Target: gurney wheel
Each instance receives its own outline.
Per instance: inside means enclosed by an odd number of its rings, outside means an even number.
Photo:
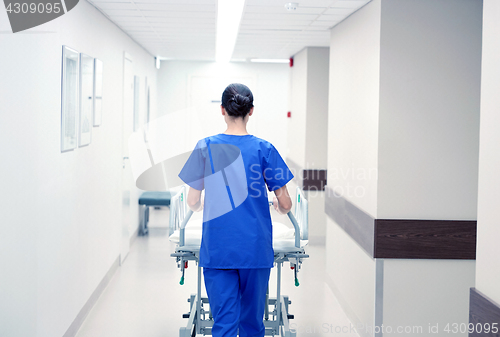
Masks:
[[[287,318],[290,319],[294,319],[294,315],[292,314],[287,314]]]
[[[187,314],[183,314],[182,317],[185,318],[189,318],[190,316],[190,315],[188,312]]]

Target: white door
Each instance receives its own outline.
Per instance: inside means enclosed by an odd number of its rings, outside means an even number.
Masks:
[[[133,131],[134,125],[134,79],[132,63],[132,58],[128,53],[124,53],[123,84],[123,105],[122,128],[122,149],[123,165],[121,182],[122,196],[122,209],[121,246],[120,263],[122,264],[128,254],[130,246],[130,235],[132,228],[131,194],[131,187],[133,183],[133,179],[130,164],[128,150],[128,140],[130,135]]]
[[[226,128],[226,125],[220,111],[221,99],[222,94],[227,85],[231,83],[242,83],[246,85],[250,88],[254,87],[254,77],[221,77],[199,76],[194,76],[190,78],[190,106],[197,108],[199,112],[197,122],[201,124],[203,134],[199,135],[192,135],[196,139],[200,139],[204,137],[224,132]],[[249,123],[248,128],[249,133],[254,133],[255,124]],[[187,132],[190,132],[189,125]]]

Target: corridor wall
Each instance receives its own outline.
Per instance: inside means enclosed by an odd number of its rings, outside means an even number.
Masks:
[[[330,52],[330,75],[328,125],[328,177],[325,206],[328,216],[326,230],[326,272],[330,287],[355,326],[374,326],[375,320],[376,262],[334,219],[328,212],[328,201],[332,198],[343,197],[370,217],[377,217],[378,124],[379,112],[380,39],[381,2],[374,0],[332,29]],[[368,336],[360,332],[360,336]]]
[[[500,236],[500,228],[499,224],[500,212],[498,205],[500,198],[500,178],[498,174],[500,167],[500,136],[498,131],[500,127],[500,100],[498,96],[498,88],[500,84],[500,66],[498,62],[500,55],[500,4],[493,0],[484,0],[481,98],[481,108],[479,168],[478,207],[478,224],[476,280],[476,287],[471,292],[470,315],[475,318],[470,321],[477,324],[479,318],[483,322],[495,322],[500,326],[500,247],[498,243]],[[475,292],[479,292],[477,296],[473,296]]]
[[[309,231],[309,239],[312,244],[325,244],[325,237],[326,217],[324,211],[324,187],[327,180],[327,165],[328,99],[329,77],[329,47],[306,47],[293,56],[293,65],[290,69],[290,79],[289,90],[290,94],[289,105],[290,117],[287,121],[288,144],[287,164],[293,169],[295,176],[294,182],[303,189],[306,197],[309,201],[309,221],[311,225]]]
[[[365,328],[358,330],[361,336],[382,336],[381,326],[421,327],[423,331],[405,331],[405,337],[429,333],[429,324],[441,326],[436,336],[445,336],[444,326],[453,322],[468,323],[468,289],[474,285],[479,124],[479,95],[480,91],[482,2],[473,0],[453,1],[374,0],[331,30],[328,171],[329,175],[325,208],[329,218],[327,229],[327,271],[330,284],[354,323]]]
[[[76,7],[62,17],[25,32],[9,34],[10,28],[6,12],[0,8],[0,84],[0,169],[1,179],[0,208],[2,213],[0,244],[0,336],[37,337],[72,336],[84,317],[78,315],[95,292],[116,268],[119,255],[122,224],[120,179],[122,167],[123,52],[127,52],[134,57],[134,74],[140,76],[142,85],[146,76],[151,87],[152,110],[156,109],[156,71],[153,57],[86,1],[80,1]],[[61,112],[61,65],[63,44],[104,61],[102,126],[92,128],[92,144],[66,153],[60,152]],[[138,205],[132,196],[131,205]]]

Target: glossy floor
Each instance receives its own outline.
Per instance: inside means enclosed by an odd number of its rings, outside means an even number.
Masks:
[[[168,211],[151,211],[151,224],[149,235],[135,240],[123,265],[119,267],[109,284],[78,332],[77,337],[178,337],[179,326],[184,326],[188,320],[182,318],[182,314],[188,312],[189,306],[187,298],[196,291],[197,269],[193,262],[187,270],[185,283],[182,287],[179,283],[181,274],[170,254],[174,249],[174,245],[169,242],[165,225],[168,218]],[[338,333],[342,327],[349,327],[350,323],[333,294],[325,282],[324,265],[325,246],[308,246],[307,253],[311,256],[304,263],[299,275],[300,287],[294,287],[293,273],[289,268],[288,262],[283,267],[282,292],[291,298],[290,312],[296,316],[291,322],[298,332],[296,336],[329,336],[358,337],[356,333]],[[271,296],[275,296],[276,284],[276,268],[271,270]]]

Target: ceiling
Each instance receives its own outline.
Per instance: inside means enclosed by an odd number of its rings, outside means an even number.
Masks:
[[[195,60],[215,60],[215,45],[217,0],[87,0],[154,56],[170,59]],[[246,3],[232,59],[269,58],[288,58],[307,46],[329,46],[330,29],[371,0],[246,0]],[[290,12],[283,6],[288,2],[299,2],[297,10]]]

